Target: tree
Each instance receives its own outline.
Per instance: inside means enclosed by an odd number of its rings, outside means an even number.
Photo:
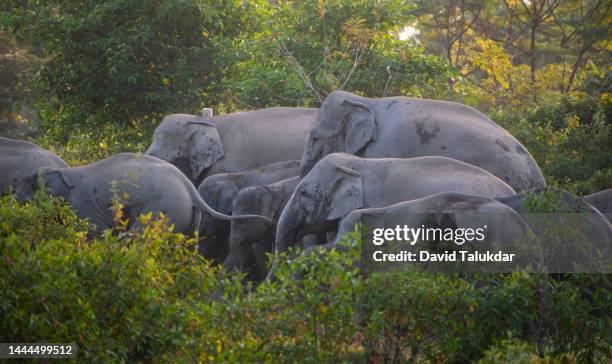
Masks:
[[[421,31],[419,39],[429,52],[444,57],[470,85],[456,85],[472,94],[478,94],[479,101],[488,104],[508,104],[531,106],[540,98],[560,93],[567,94],[576,89],[576,78],[585,77],[590,63],[603,70],[609,69],[610,50],[608,45],[611,29],[609,25],[612,3],[604,0],[506,0],[502,2],[469,0],[421,0],[414,11],[418,20],[417,26]]]
[[[48,60],[41,71],[37,85],[43,96],[38,102],[47,121],[70,125],[77,124],[81,125],[111,121],[125,123],[146,119],[161,113],[198,110],[206,100],[206,92],[223,73],[216,70],[221,66],[216,63],[220,38],[235,37],[242,31],[249,31],[245,11],[237,1],[157,0],[142,2],[127,0],[113,0],[102,2],[92,0],[46,1],[27,1],[13,0],[6,4],[0,23],[19,39],[41,49]]]
[[[309,0],[281,2],[276,6],[260,7],[261,28],[254,34],[244,34],[234,42],[238,59],[221,89],[230,108],[234,105],[253,108],[276,105],[319,105],[329,92],[338,89],[345,89],[367,96],[378,97],[390,95],[444,96],[448,90],[448,80],[452,75],[445,63],[436,55],[425,55],[423,47],[411,41],[403,41],[398,38],[398,33],[406,24],[414,19],[410,13],[411,7],[403,1],[393,0],[356,2],[348,0]]]

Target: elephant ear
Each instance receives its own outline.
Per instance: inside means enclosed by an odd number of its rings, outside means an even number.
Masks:
[[[214,183],[210,183],[206,180],[198,187],[198,191],[203,200],[214,209],[224,214],[231,214],[233,207],[233,202],[239,190],[235,183],[226,181],[215,181]]]
[[[277,217],[280,213],[284,201],[282,197],[268,186],[259,186],[256,187],[259,198],[260,206],[261,210],[261,214],[268,217],[273,218]]]
[[[327,217],[328,220],[334,220],[343,218],[352,211],[363,207],[363,190],[362,181],[359,173],[343,166],[338,166],[337,171],[339,177],[332,185],[331,192],[330,211]]]
[[[342,104],[349,110],[345,118],[344,131],[344,144],[345,152],[349,154],[356,154],[370,142],[376,138],[376,123],[374,113],[370,107],[362,103],[345,99]]]
[[[216,127],[211,124],[203,122],[193,122],[191,123],[196,128],[189,138],[189,163],[192,175],[192,180],[197,180],[197,179],[203,171],[211,166],[218,160],[224,156],[224,150],[222,142]]]
[[[223,181],[222,180],[217,187],[215,199],[218,203],[218,211],[227,214],[231,214],[234,199],[238,193],[239,190],[235,183]]]
[[[56,169],[46,168],[42,168],[39,172],[42,176],[45,182],[45,186],[53,195],[60,196],[66,196],[70,190],[75,186],[70,179],[61,171]]]

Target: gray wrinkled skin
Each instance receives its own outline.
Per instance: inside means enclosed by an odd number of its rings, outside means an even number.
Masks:
[[[39,176],[43,180],[45,187],[51,195],[61,197],[70,204],[80,218],[88,219],[95,227],[97,233],[113,226],[113,213],[111,209],[113,199],[118,198],[124,205],[124,216],[129,219],[128,229],[137,229],[140,225],[138,216],[151,212],[155,215],[162,213],[168,217],[175,231],[189,235],[198,230],[201,222],[219,216],[206,205],[191,182],[175,166],[154,157],[129,153],[121,153],[92,164],[80,167],[62,168],[42,167],[35,171],[19,185],[16,194],[18,200],[24,202],[31,198],[39,187]]]
[[[58,168],[68,167],[68,165],[58,156],[30,142],[0,137],[0,194],[5,193],[9,188],[16,189],[20,184],[22,180],[28,176],[35,170],[40,167],[46,166]]]
[[[153,142],[145,153],[175,164],[196,186],[205,178],[214,174],[243,171],[271,164],[276,162],[301,159],[304,149],[304,141],[314,123],[317,109],[276,107],[265,109],[235,113],[213,117],[205,120],[200,116],[181,114],[175,114],[165,117],[155,131]]]
[[[535,161],[523,145],[504,129],[476,110],[465,105],[451,102],[403,97],[392,97],[376,99],[365,98],[343,91],[335,91],[330,94],[321,106],[315,125],[308,136],[300,168],[300,177],[305,176],[312,167],[328,153],[343,152],[370,158],[390,157],[403,158],[423,156],[444,156],[459,160],[482,168],[497,176],[517,191],[546,185],[543,176]]]
[[[606,218],[612,224],[612,189],[608,189],[599,192],[588,195],[583,197],[586,201],[599,210]]]
[[[389,158],[362,158],[342,153],[333,153],[324,158],[300,181],[283,211],[279,220],[275,245],[276,253],[283,253],[293,244],[306,234],[318,234],[327,232],[337,228],[339,221],[356,209],[387,206],[399,202],[421,198],[437,193],[455,191],[487,197],[501,197],[515,194],[513,189],[497,177],[478,167],[445,157],[420,157],[407,159]]]
[[[340,225],[337,240],[326,245],[327,249],[337,246],[346,234],[354,231],[355,225],[361,222],[364,216],[368,216],[370,221],[375,223],[371,228],[386,228],[405,225],[412,227],[419,227],[423,224],[427,227],[438,227],[445,223],[450,223],[450,228],[469,228],[476,229],[486,225],[485,241],[477,243],[490,248],[493,244],[498,246],[524,242],[535,236],[516,211],[492,198],[457,192],[444,192],[422,198],[403,202],[383,207],[354,210],[343,219]]]
[[[198,188],[198,192],[207,204],[217,211],[230,216],[233,212],[234,200],[240,190],[248,187],[265,185],[296,176],[298,172],[299,160],[293,160],[274,163],[266,166],[241,172],[223,173],[207,177]],[[218,219],[211,219],[202,228],[204,236],[199,244],[200,253],[206,258],[215,262],[223,262],[229,253],[228,241],[230,232],[230,221]]]

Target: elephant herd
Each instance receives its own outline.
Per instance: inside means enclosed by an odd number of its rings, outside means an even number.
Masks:
[[[342,91],[330,93],[319,109],[277,107],[212,117],[208,108],[202,116],[179,114],[168,115],[156,128],[151,145],[144,154],[121,153],[86,166],[71,167],[55,155],[29,142],[0,138],[0,192],[12,190],[19,201],[27,201],[39,189],[41,178],[49,194],[63,197],[81,218],[88,218],[98,232],[113,227],[112,205],[115,198],[121,198],[131,230],[139,227],[138,215],[149,212],[166,214],[177,232],[200,237],[199,250],[202,255],[229,270],[242,270],[250,280],[261,281],[268,273],[270,253],[282,253],[297,244],[306,249],[322,245],[330,249],[365,214],[384,217],[379,221],[395,222],[406,221],[416,213],[453,214],[456,225],[473,225],[476,212],[499,212],[506,218],[498,223],[501,232],[507,224],[523,224],[522,230],[537,230],[521,217],[522,202],[528,194],[541,194],[548,190],[537,163],[523,145],[504,129],[473,108],[453,102],[397,97],[370,99]],[[581,198],[564,192],[565,199],[578,199],[589,211],[589,217],[598,228],[596,238],[607,251],[610,247],[612,230],[609,220],[612,212],[612,188]]]

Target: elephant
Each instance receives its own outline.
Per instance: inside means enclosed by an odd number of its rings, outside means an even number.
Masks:
[[[534,189],[510,196],[495,198],[500,202],[505,204],[515,210],[531,228],[542,243],[547,244],[552,253],[544,257],[557,272],[561,273],[569,268],[567,263],[582,259],[582,262],[592,267],[599,263],[598,259],[602,259],[603,264],[609,264],[612,258],[612,226],[599,210],[593,206],[585,199],[558,188],[546,187]],[[587,249],[596,248],[596,252]]]
[[[425,156],[444,156],[477,166],[500,178],[517,191],[545,186],[544,178],[536,162],[524,146],[504,129],[473,108],[453,102],[403,97],[391,97],[376,99],[361,97],[345,91],[335,91],[330,93],[321,106],[314,126],[308,135],[300,166],[299,177],[304,177],[317,162],[330,153],[343,152],[369,158],[393,157],[402,158]]]
[[[130,153],[121,153],[92,164],[80,167],[41,167],[29,175],[17,188],[16,195],[18,201],[23,202],[29,200],[38,189],[41,177],[47,190],[51,195],[61,197],[71,205],[78,217],[89,220],[93,227],[93,233],[99,233],[106,229],[113,227],[113,202],[116,198],[123,204],[124,215],[128,220],[128,230],[134,230],[141,227],[139,216],[150,212],[155,214],[164,213],[174,227],[174,231],[194,236],[205,219],[234,218],[215,211],[203,201],[192,183],[173,165],[154,157]],[[259,218],[254,215],[247,218]]]
[[[207,177],[198,187],[198,192],[207,204],[217,211],[227,215],[232,215],[234,199],[239,191],[247,187],[265,185],[291,177],[297,176],[297,169],[299,165],[299,160],[292,160],[275,163],[255,169],[239,172],[222,173]],[[200,253],[206,258],[214,262],[222,262],[229,253],[229,247],[227,243],[230,231],[230,222],[226,220],[208,220],[209,224],[202,226],[203,236],[199,243]]]
[[[279,219],[275,244],[276,253],[282,253],[306,234],[319,234],[337,229],[338,222],[352,211],[360,208],[380,207],[403,201],[417,199],[437,193],[454,191],[475,194],[487,197],[498,197],[511,195],[515,193],[513,189],[497,177],[478,167],[446,157],[434,156],[418,157],[406,159],[394,158],[362,158],[344,153],[332,153],[323,158],[298,184],[282,213]]]
[[[229,243],[230,253],[223,265],[224,269],[229,271],[236,270],[245,272],[249,280],[258,282],[265,278],[267,271],[267,254],[272,252],[274,243],[276,226],[279,216],[294,190],[299,180],[297,176],[267,185],[250,187],[240,190],[235,198],[233,210],[235,214],[244,215],[251,214],[267,216],[274,222],[270,224],[265,221],[251,221],[244,219],[231,221],[231,229]]]
[[[456,231],[460,229],[470,229],[482,234],[482,239],[467,243],[472,248],[483,248],[491,250],[497,247],[506,248],[506,252],[515,251],[507,248],[531,242],[538,241],[531,229],[523,220],[518,213],[508,206],[494,199],[471,194],[456,192],[442,192],[425,197],[376,208],[355,209],[343,219],[339,225],[337,238],[333,241],[322,246],[316,246],[306,250],[305,254],[312,250],[317,249],[324,252],[332,248],[343,251],[347,248],[346,241],[354,246],[355,242],[349,238],[354,230],[358,223],[365,224],[368,229],[386,229],[404,225],[410,228],[451,228]],[[466,237],[455,238],[461,245],[466,244]],[[424,241],[418,241],[414,250],[422,249]],[[374,247],[373,242],[363,240],[361,244],[368,244]],[[364,252],[370,250],[370,246],[362,245]]]
[[[30,175],[35,170],[40,167],[47,166],[57,168],[69,167],[60,157],[30,142],[0,137],[0,169],[3,171],[0,174],[0,194],[5,193],[10,187],[13,191],[20,185],[22,180]]]
[[[293,108],[276,107],[258,110],[234,113],[210,118],[184,114],[173,114],[165,117],[155,131],[152,144],[144,154],[157,157],[175,165],[197,186],[207,177],[215,174],[231,172],[240,172],[281,161],[301,159],[304,149],[304,140],[314,124],[317,109],[307,108]]]
[[[356,224],[362,221],[363,216],[371,217],[371,221],[376,223],[376,227],[393,227],[397,225],[406,225],[410,227],[415,227],[446,224],[456,228],[470,228],[474,229],[486,226],[486,232],[482,241],[485,245],[494,243],[507,244],[514,242],[519,242],[534,236],[530,227],[525,223],[517,212],[508,206],[492,198],[457,192],[443,192],[421,198],[397,203],[389,206],[354,210],[343,219],[339,226],[337,239],[330,245],[336,245],[349,233],[353,231]]]
[[[599,210],[606,218],[612,224],[612,189],[608,189],[601,191],[583,197],[586,201]]]

